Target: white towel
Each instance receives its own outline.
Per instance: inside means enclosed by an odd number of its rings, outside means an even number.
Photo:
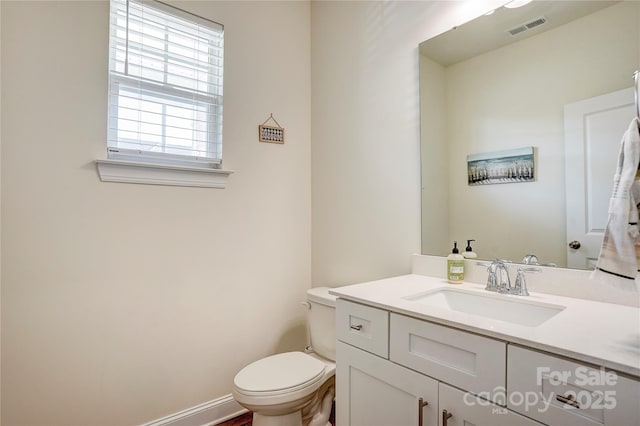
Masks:
[[[640,160],[640,120],[636,117],[632,121],[624,135],[622,141],[616,173],[614,177],[614,186],[609,208],[608,219],[600,254],[597,265],[592,277],[619,288],[631,291],[639,291],[635,281],[640,263],[638,216],[638,207],[637,203],[640,199],[640,181],[636,177]]]

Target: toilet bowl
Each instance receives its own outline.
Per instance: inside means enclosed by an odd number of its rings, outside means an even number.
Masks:
[[[328,287],[311,288],[307,293],[308,320],[311,345],[305,352],[290,352],[273,355],[256,361],[248,365],[238,372],[234,379],[232,391],[235,400],[253,413],[253,426],[330,426],[329,419],[335,392],[335,297],[328,294]]]

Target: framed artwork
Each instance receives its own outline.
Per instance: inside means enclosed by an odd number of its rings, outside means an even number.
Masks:
[[[284,144],[284,133],[285,129],[280,126],[273,116],[273,114],[270,114],[270,117],[262,124],[258,126],[258,131],[259,141],[263,142],[280,144]],[[265,124],[270,121],[270,120],[274,122],[275,126]]]
[[[535,180],[535,171],[534,146],[521,148],[467,155],[468,186],[472,186],[492,184],[512,183],[531,182]]]

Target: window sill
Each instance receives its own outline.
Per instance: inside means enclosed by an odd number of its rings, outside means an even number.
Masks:
[[[197,168],[157,164],[110,160],[95,160],[100,180],[104,182],[112,182],[146,184],[175,186],[225,188],[229,176],[233,171],[214,169]]]

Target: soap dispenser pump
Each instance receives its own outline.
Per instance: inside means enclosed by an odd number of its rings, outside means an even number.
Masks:
[[[454,241],[454,246],[451,253],[447,258],[447,279],[449,283],[455,284],[459,284],[463,282],[464,276],[464,259],[463,255],[459,254],[459,250],[457,247],[457,241]]]
[[[465,248],[465,252],[462,254],[465,259],[473,259],[477,258],[477,254],[474,252],[472,247],[471,246],[471,242],[472,242],[476,241],[472,239],[471,240],[467,240],[467,247]]]

